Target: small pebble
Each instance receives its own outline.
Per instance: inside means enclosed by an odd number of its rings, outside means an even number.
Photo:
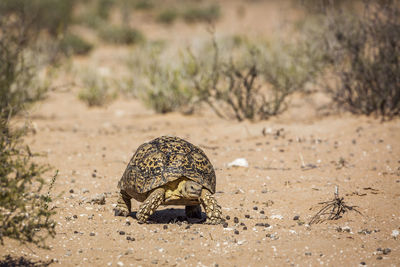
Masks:
[[[169,226],[165,225],[164,224],[163,229],[167,230],[165,229],[168,229],[168,227]]]
[[[252,208],[254,209],[252,210],[258,210],[258,207],[256,206]]]
[[[236,231],[235,229],[234,234],[239,235],[239,231],[237,229]]]
[[[228,227],[228,223],[224,222],[226,223],[223,223],[223,228],[227,228]]]
[[[125,235],[125,231],[119,231],[120,236],[121,235]]]
[[[129,241],[135,241],[135,238],[133,237],[128,236],[125,238]]]
[[[71,189],[70,188],[69,193],[73,194],[71,193],[74,193],[74,191],[75,190]]]
[[[92,173],[92,177],[95,178],[96,177],[96,173]]]
[[[383,254],[386,255],[390,253],[391,251],[391,249],[390,248],[387,248],[383,249]]]
[[[379,256],[375,259],[380,260],[384,259],[383,258],[382,256]]]
[[[76,219],[79,217],[77,215],[73,215],[73,218]]]
[[[239,223],[239,219],[236,217],[234,217],[234,223]]]
[[[300,216],[298,215],[297,215],[293,217],[293,220],[299,220]]]
[[[306,257],[307,256],[311,256],[313,254],[310,252],[305,252]]]
[[[191,225],[188,225],[184,228],[186,229],[190,229]]]
[[[228,214],[226,217],[226,220],[230,220],[230,216]]]
[[[245,217],[246,218],[250,218],[250,215],[246,214]]]
[[[367,264],[363,261],[359,263],[361,264],[359,265],[365,265]]]
[[[264,210],[262,210],[261,209],[260,214],[265,214]]]
[[[243,230],[247,230],[247,227],[245,226],[244,225]]]
[[[125,225],[128,226],[130,226],[132,224],[128,221],[126,221]]]
[[[95,234],[96,233],[92,232],[91,231],[90,236],[95,236]]]

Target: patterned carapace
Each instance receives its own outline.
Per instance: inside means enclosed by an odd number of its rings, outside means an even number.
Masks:
[[[203,151],[199,148],[181,138],[169,136],[162,136],[139,146],[129,163],[119,183],[119,188],[128,189],[132,190],[140,194],[148,192],[169,182],[185,177],[202,185],[213,193],[215,193],[216,179],[214,169],[211,163]]]

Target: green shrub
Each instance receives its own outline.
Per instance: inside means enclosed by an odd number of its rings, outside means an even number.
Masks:
[[[177,18],[179,14],[178,13],[175,9],[165,9],[160,12],[157,17],[157,21],[166,24],[170,24],[174,22]]]
[[[131,28],[126,26],[121,26],[109,25],[103,27],[99,29],[99,35],[101,39],[109,43],[118,44],[123,44],[127,45],[140,43],[140,42],[144,41],[144,36],[139,30]]]
[[[139,49],[130,62],[130,67],[135,76],[134,85],[135,94],[149,107],[159,113],[164,113],[181,110],[185,106],[190,105],[192,97],[191,92],[186,86],[181,74],[181,66],[178,61],[174,66],[174,62],[168,62],[168,60],[164,58],[162,53],[163,45],[157,44],[151,44]]]
[[[50,218],[56,212],[49,210],[48,205],[51,200],[49,193],[43,195],[42,190],[45,183],[42,177],[48,168],[33,162],[32,158],[37,155],[31,153],[28,146],[22,147],[20,138],[23,132],[12,132],[9,128],[8,121],[0,118],[0,223],[0,241],[4,245],[4,237],[16,239],[22,242],[28,242],[43,246],[46,238],[55,236],[55,230],[56,222]],[[53,183],[56,181],[54,177]]]
[[[93,46],[93,45],[83,39],[79,36],[71,33],[68,33],[61,39],[60,44],[60,48],[63,53],[67,55],[75,54],[78,55],[83,55],[87,54],[92,50]]]
[[[183,12],[183,18],[186,22],[190,23],[199,22],[213,22],[219,19],[221,14],[221,13],[219,5],[214,4],[206,7],[191,7],[187,9]]]
[[[140,10],[149,10],[154,8],[154,4],[153,1],[149,0],[137,0],[134,4],[134,8]]]
[[[78,98],[86,103],[89,107],[96,106],[103,106],[111,102],[117,97],[116,92],[111,91],[111,87],[109,79],[93,71],[83,71],[81,79],[83,83],[82,87],[83,86],[78,95]]]
[[[28,43],[26,40],[26,33],[20,27],[21,25],[18,20],[9,20],[8,17],[0,17],[0,77],[0,118],[6,120],[11,117],[20,113],[29,105],[37,100],[42,99],[47,91],[47,87],[43,86],[38,80],[37,71],[32,63],[29,62],[26,51]]]
[[[10,126],[10,119],[14,116],[23,112],[28,105],[42,98],[47,88],[38,86],[37,79],[37,72],[27,60],[28,41],[26,39],[26,28],[21,28],[21,22],[19,17],[14,17],[11,21],[9,16],[0,17],[0,138],[0,241],[3,245],[5,237],[16,239],[22,242],[30,242],[40,245],[44,245],[44,240],[49,236],[53,237],[55,233],[54,229],[56,224],[50,217],[55,213],[48,209],[48,204],[51,200],[48,194],[41,194],[44,183],[42,176],[49,168],[36,163],[31,159],[36,155],[31,152],[28,146],[23,146],[21,137],[25,134],[24,129],[12,130]]]
[[[240,121],[247,119],[254,120],[262,120],[278,114],[285,110],[287,106],[287,97],[296,91],[303,90],[308,82],[312,82],[319,70],[319,59],[310,60],[307,55],[312,54],[305,45],[298,43],[293,44],[253,42],[236,38],[229,42],[221,45],[214,40],[213,45],[207,47],[195,55],[190,50],[186,58],[185,75],[199,100],[208,104],[218,116],[229,119],[236,119]]]
[[[385,117],[391,117],[400,115],[400,8],[397,2],[388,0],[375,3],[365,2],[363,12],[359,16],[336,12],[327,13],[328,28],[325,35],[325,40],[328,45],[327,52],[332,62],[336,80],[335,86],[328,86],[328,91],[337,104],[353,113],[369,115],[373,114]]]
[[[51,35],[56,36],[61,33],[65,32],[65,31],[71,22],[73,9],[76,0],[64,0],[60,1],[48,0],[2,0],[0,3],[0,16],[11,15],[15,15],[21,18],[24,18],[24,26],[29,28],[31,30],[47,30]]]

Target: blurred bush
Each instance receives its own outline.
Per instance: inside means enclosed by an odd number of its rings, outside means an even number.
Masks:
[[[42,176],[49,168],[36,163],[31,159],[37,155],[31,152],[28,146],[23,146],[21,137],[26,133],[24,129],[13,130],[10,125],[10,119],[26,110],[27,106],[42,98],[48,87],[39,87],[36,70],[27,59],[27,51],[29,43],[26,32],[27,28],[21,26],[26,22],[16,15],[11,20],[9,16],[0,16],[0,133],[0,241],[3,245],[5,237],[16,239],[22,242],[29,242],[40,245],[44,245],[44,240],[49,236],[53,237],[55,233],[54,229],[56,224],[50,217],[55,213],[48,209],[48,203],[52,201],[48,194],[41,194],[44,183]]]
[[[127,45],[136,44],[144,41],[145,37],[144,37],[143,33],[136,29],[131,28],[128,26],[106,25],[105,25],[99,29],[99,35],[102,40],[109,43],[116,44],[122,44]]]
[[[317,75],[322,64],[319,58],[309,58],[313,54],[312,48],[305,43],[300,42],[286,44],[280,40],[276,40],[268,42],[258,41],[252,41],[236,37],[225,43],[218,43],[214,40],[213,44],[196,55],[189,51],[184,67],[186,78],[194,89],[199,101],[207,103],[218,116],[229,119],[236,119],[240,121],[247,119],[254,120],[263,120],[280,113],[287,108],[287,98],[296,91],[303,91],[307,83],[311,83]]]
[[[138,48],[129,60],[129,67],[134,74],[133,86],[132,90],[134,91],[133,95],[135,95],[145,103],[149,107],[159,113],[165,113],[175,111],[182,111],[184,107],[190,105],[192,97],[192,92],[186,87],[186,83],[182,76],[182,65],[179,60],[171,61],[162,53],[164,48],[163,43],[149,43],[142,47]]]
[[[70,33],[66,33],[60,41],[59,46],[61,51],[66,55],[83,55],[87,54],[92,50],[93,46],[93,45],[86,41],[81,37],[77,35]]]
[[[340,106],[356,114],[374,114],[386,117],[392,117],[400,114],[400,7],[397,1],[388,0],[377,2],[364,2],[363,11],[358,15],[354,13],[337,12],[330,10],[325,14],[328,27],[325,34],[326,50],[330,58],[335,76],[336,85],[326,86],[334,101]]]
[[[176,9],[163,9],[157,16],[157,21],[166,24],[170,24],[172,23],[178,18],[179,14]]]
[[[23,27],[21,25],[22,22],[16,19],[13,21],[6,17],[0,17],[0,93],[0,118],[6,120],[11,117],[21,113],[26,107],[40,99],[44,98],[47,88],[38,80],[37,71],[34,64],[30,62],[27,51],[29,41]]]
[[[65,32],[71,22],[73,9],[76,0],[64,0],[60,1],[48,0],[2,0],[0,3],[0,16],[10,15],[24,18],[23,26],[33,31],[47,30],[52,36],[57,36]]]
[[[96,71],[90,70],[80,72],[82,83],[82,88],[78,94],[78,98],[86,103],[89,107],[98,106],[103,106],[107,104],[116,99],[117,95],[115,91],[112,91],[111,82],[110,78],[100,74]]]
[[[138,96],[149,106],[158,112],[163,113],[177,111],[191,112],[205,103],[219,116],[226,119],[247,120],[262,120],[281,113],[287,106],[287,99],[294,91],[304,91],[308,84],[312,83],[324,64],[323,60],[315,52],[316,47],[311,46],[304,42],[290,43],[286,44],[279,40],[267,42],[247,39],[240,36],[206,43],[197,49],[190,49],[183,51],[165,52],[161,48],[145,49],[141,48],[130,61],[130,68],[135,79],[133,86],[139,92]]]
[[[212,5],[204,7],[195,6],[187,8],[188,9],[184,10],[182,15],[184,20],[189,23],[200,22],[213,22],[219,19],[221,14],[220,6],[216,4],[212,4]]]

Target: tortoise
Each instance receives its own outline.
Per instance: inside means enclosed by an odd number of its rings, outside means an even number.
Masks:
[[[131,211],[131,197],[142,203],[136,215],[139,223],[145,223],[150,215],[152,215],[160,205],[185,205],[185,213],[188,218],[197,218],[201,219],[201,210],[200,203],[203,207],[207,216],[206,223],[211,224],[217,224],[222,223],[222,214],[221,209],[213,195],[215,193],[216,181],[215,171],[211,163],[203,151],[196,146],[178,137],[168,136],[161,136],[149,142],[140,145],[128,164],[118,184],[119,191],[120,190],[117,204],[115,211],[115,216],[128,216]]]

